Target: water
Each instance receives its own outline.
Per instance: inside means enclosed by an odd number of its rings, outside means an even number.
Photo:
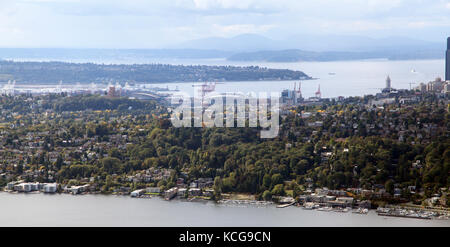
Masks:
[[[319,83],[323,97],[329,98],[341,96],[361,96],[380,92],[381,88],[385,88],[385,80],[388,74],[392,81],[392,87],[399,89],[408,89],[416,86],[421,82],[426,83],[433,80],[437,77],[443,78],[445,67],[445,60],[416,60],[400,61],[378,60],[366,60],[362,61],[315,62],[283,63],[242,63],[223,61],[209,61],[208,65],[227,65],[247,66],[254,65],[271,68],[299,70],[318,80],[307,80],[302,82],[301,87],[303,97],[308,98],[313,96],[318,89]],[[284,89],[294,89],[294,81],[254,81],[250,82],[228,82],[216,85],[216,92],[280,92]],[[169,89],[174,89],[177,87],[182,91],[192,94],[193,90],[192,83],[171,83],[173,84],[152,84],[152,86],[164,87],[169,85]]]
[[[362,215],[349,213],[323,212],[292,207],[280,209],[273,205],[261,207],[251,206],[238,207],[234,206],[218,205],[212,202],[189,202],[176,200],[166,201],[159,198],[143,199],[132,198],[128,196],[98,195],[72,195],[20,194],[0,193],[0,227],[17,226],[175,226],[251,226],[360,226],[450,226],[450,220],[427,220],[384,217],[377,216],[372,210],[368,215]]]
[[[72,62],[93,62],[109,64],[114,63],[132,64],[135,63],[159,63],[172,64],[195,65],[199,64],[208,65],[213,65],[258,66],[271,68],[300,70],[312,77],[319,79],[303,81],[301,87],[303,97],[307,98],[312,97],[320,85],[322,96],[330,98],[341,96],[361,96],[380,92],[380,89],[385,87],[385,79],[388,74],[392,80],[392,87],[399,89],[408,89],[417,85],[421,82],[426,83],[433,80],[437,77],[443,78],[445,67],[445,60],[407,60],[401,61],[377,60],[318,62],[278,63],[252,62],[235,62],[223,60],[204,60],[130,60],[102,61],[66,60]],[[285,89],[294,89],[294,81],[239,81],[237,82],[228,82],[216,85],[216,91],[221,93],[228,92],[241,92],[245,93],[252,92],[280,92]],[[199,88],[192,87],[193,82],[189,83],[169,83],[147,84],[148,87],[164,87],[168,86],[170,90],[176,88],[191,95]],[[48,91],[53,91],[46,86]],[[66,85],[70,88],[74,85]],[[49,87],[56,87],[55,84]],[[101,87],[106,88],[106,84]]]

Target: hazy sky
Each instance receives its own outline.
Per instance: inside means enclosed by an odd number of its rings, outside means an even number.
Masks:
[[[256,33],[275,39],[283,39],[295,34],[331,34],[362,35],[372,37],[385,37],[395,35],[442,42],[446,36],[450,35],[450,0],[171,0],[11,0],[0,0],[0,47],[75,47],[110,48],[156,48],[165,47],[188,40],[213,36],[230,37],[245,33]]]

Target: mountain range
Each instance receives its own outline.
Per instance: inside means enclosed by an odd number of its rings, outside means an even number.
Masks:
[[[193,40],[179,44],[177,48],[204,49],[212,49],[235,52],[226,58],[231,61],[255,61],[278,62],[317,61],[353,60],[360,59],[378,59],[383,58],[392,60],[409,59],[440,59],[444,57],[445,46],[445,42],[434,42],[398,36],[377,39],[362,36],[330,35],[305,35],[298,34],[285,39],[275,40],[260,35],[252,34],[245,34],[229,38],[223,38],[215,37]]]
[[[445,42],[435,42],[398,36],[377,39],[361,36],[339,35],[315,35],[297,34],[284,39],[275,40],[261,35],[253,34],[243,34],[231,38],[213,37],[192,40],[161,49],[74,49],[52,48],[0,48],[0,59],[41,59],[57,61],[78,59],[93,60],[103,60],[156,61],[160,59],[226,59],[230,61],[256,61],[279,62],[352,60],[367,59],[388,59],[392,60],[411,59],[443,59],[445,54]]]
[[[345,35],[321,35],[299,34],[293,35],[287,38],[277,40],[268,38],[264,36],[255,34],[243,34],[231,38],[213,37],[198,39],[181,43],[171,48],[194,49],[212,49],[239,52],[243,52],[269,50],[278,50],[297,49],[316,52],[333,51],[358,52],[365,52],[400,49],[438,49],[445,48],[445,39],[441,42],[434,42],[400,36],[396,36],[376,39],[363,36]]]

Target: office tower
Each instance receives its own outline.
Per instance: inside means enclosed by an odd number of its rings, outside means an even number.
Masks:
[[[447,43],[446,58],[446,62],[445,79],[446,81],[450,81],[450,37],[447,38]]]

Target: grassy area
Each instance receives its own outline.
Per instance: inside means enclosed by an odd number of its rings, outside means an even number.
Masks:
[[[145,193],[145,195],[160,195],[160,193],[156,193],[149,192]]]
[[[237,193],[233,193],[229,195],[229,199],[234,200],[255,200],[255,196],[250,194]]]

